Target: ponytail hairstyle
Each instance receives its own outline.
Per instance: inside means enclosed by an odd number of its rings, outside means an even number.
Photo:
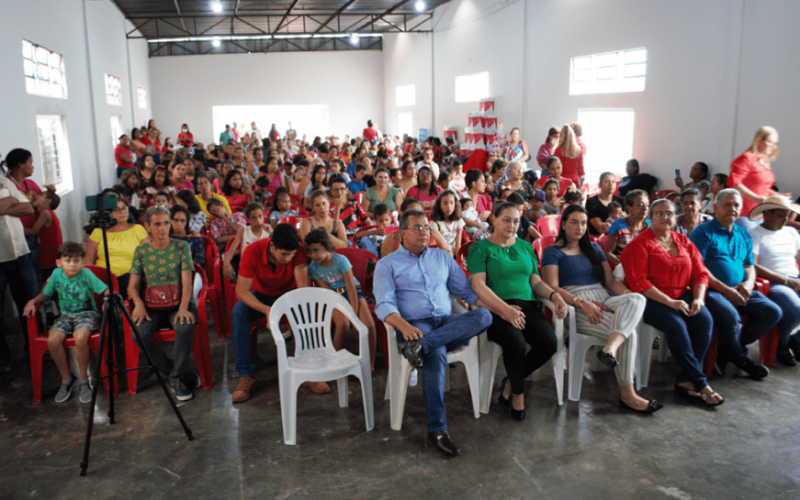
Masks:
[[[21,148],[17,148],[10,151],[6,156],[5,160],[0,164],[0,168],[3,168],[7,174],[9,174],[21,165],[27,162],[31,158],[32,154],[30,151]]]

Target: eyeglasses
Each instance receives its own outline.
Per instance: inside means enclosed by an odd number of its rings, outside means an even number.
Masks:
[[[128,211],[128,207],[126,206],[122,207],[118,207],[113,210],[113,212],[117,212],[118,213]]]
[[[430,226],[428,225],[417,225],[406,228],[409,230],[416,233],[430,233]]]
[[[672,211],[662,212],[664,211],[655,211],[654,213],[653,211],[653,216],[657,218],[661,218],[665,217],[670,218],[675,217],[676,213]]]

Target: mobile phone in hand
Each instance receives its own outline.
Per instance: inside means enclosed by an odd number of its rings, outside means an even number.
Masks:
[[[675,178],[677,179],[681,178],[680,169],[676,168],[675,171]]]

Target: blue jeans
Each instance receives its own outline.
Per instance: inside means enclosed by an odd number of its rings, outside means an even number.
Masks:
[[[150,320],[145,319],[137,328],[142,342],[137,342],[135,335],[133,339],[140,349],[147,349],[161,374],[169,374],[170,381],[174,383],[188,371],[189,357],[192,356],[193,336],[195,324],[174,322],[179,308],[161,311],[146,310]],[[175,340],[173,348],[173,360],[169,359],[152,338],[154,333],[161,328],[173,328],[175,332]],[[196,320],[198,314],[196,306],[190,302],[188,310],[193,314]]]
[[[779,306],[782,312],[781,318],[777,324],[780,333],[779,344],[783,346],[787,345],[791,335],[800,324],[800,297],[795,290],[787,286],[780,284],[770,283],[769,299]]]
[[[10,285],[11,293],[21,320],[22,330],[27,343],[27,322],[22,313],[27,302],[39,293],[37,286],[36,272],[33,264],[31,252],[11,261],[0,263],[0,360],[10,360],[10,351],[5,339],[4,315],[5,307],[5,294],[6,286]]]
[[[712,315],[718,334],[718,352],[717,357],[720,368],[727,362],[743,360],[748,354],[747,345],[756,341],[774,327],[782,317],[781,308],[757,291],[753,291],[751,297],[745,305],[736,308],[720,293],[714,290],[708,290],[706,296],[706,306]],[[742,328],[740,315],[748,316],[747,324]]]
[[[251,323],[263,317],[262,313],[251,308],[242,302],[237,302],[233,307],[231,319],[232,327],[232,337],[234,352],[235,367],[240,377],[253,375],[256,369],[256,365],[252,358],[251,351],[252,340],[251,331]],[[270,297],[256,291],[251,291],[255,298],[265,305],[272,306],[279,297]]]
[[[419,341],[423,348],[423,365],[421,369],[421,382],[428,419],[428,431],[433,432],[441,432],[447,430],[447,422],[444,401],[444,392],[445,370],[447,366],[447,351],[457,348],[484,331],[491,325],[492,317],[488,310],[481,308],[466,313],[438,316],[408,321],[411,325],[419,329],[424,335]],[[401,332],[396,331],[398,342],[402,346],[404,340]]]
[[[357,244],[358,248],[364,249],[369,251],[376,255],[380,259],[380,255],[377,248],[374,244],[372,240],[369,236],[364,236],[358,240]]]
[[[698,391],[708,385],[702,369],[702,363],[711,341],[713,323],[711,315],[706,307],[702,307],[698,315],[687,317],[682,313],[656,301],[648,298],[643,317],[644,323],[655,327],[665,333],[670,351],[681,369],[681,372],[676,379],[676,383],[687,382],[692,382]],[[694,298],[692,292],[687,292],[678,299],[690,304]]]

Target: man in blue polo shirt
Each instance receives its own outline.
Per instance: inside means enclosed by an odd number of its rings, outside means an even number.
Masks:
[[[747,231],[733,223],[739,218],[742,202],[741,195],[735,189],[723,189],[715,197],[715,219],[699,226],[688,236],[700,251],[709,272],[710,286],[706,296],[706,306],[712,315],[719,337],[717,364],[719,370],[724,371],[726,363],[730,362],[756,379],[764,378],[770,372],[762,364],[751,361],[747,356],[747,345],[756,341],[776,325],[782,314],[780,308],[758,291],[754,290],[755,272],[751,240]],[[748,317],[747,324],[742,328],[740,314]]]

